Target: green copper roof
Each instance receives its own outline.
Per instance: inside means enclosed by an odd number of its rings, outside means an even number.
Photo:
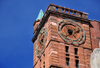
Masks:
[[[39,20],[43,17],[44,13],[43,13],[42,9],[41,9],[36,20],[36,22],[39,18]]]

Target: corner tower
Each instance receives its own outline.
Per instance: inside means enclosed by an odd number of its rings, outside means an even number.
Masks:
[[[34,60],[33,68],[90,68],[90,56],[94,48],[98,47],[99,45],[97,44],[95,47],[93,40],[97,38],[97,37],[100,38],[100,35],[96,35],[92,33],[95,33],[91,30],[96,29],[99,30],[94,32],[96,33],[100,33],[99,27],[100,27],[100,26],[95,27],[92,26],[97,26],[95,25],[97,24],[93,25],[95,24],[92,22],[98,23],[100,25],[100,23],[97,21],[92,21],[88,19],[88,14],[86,13],[71,9],[59,6],[52,4],[50,4],[47,9],[43,16],[40,20],[37,19],[34,23],[34,36],[32,40],[32,41],[34,44],[34,55],[33,62]],[[94,43],[100,43],[96,41],[96,42]]]

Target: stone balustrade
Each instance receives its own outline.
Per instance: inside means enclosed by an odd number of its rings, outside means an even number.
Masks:
[[[67,14],[79,17],[83,18],[88,19],[88,13],[82,12],[72,9],[59,6],[52,4],[51,3],[46,11],[47,12],[49,10],[57,11],[58,12]]]

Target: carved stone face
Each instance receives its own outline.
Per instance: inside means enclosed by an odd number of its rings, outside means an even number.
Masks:
[[[44,48],[46,40],[47,32],[46,28],[44,26],[40,31],[38,36],[36,44],[36,49],[35,47],[36,51],[36,55],[39,56],[40,56]]]
[[[100,48],[95,48],[91,55],[90,61],[91,67],[92,68],[100,68]]]
[[[83,42],[85,39],[85,34],[84,30],[81,25],[80,25],[76,22],[70,19],[64,19],[60,21],[59,21],[57,25],[57,29],[58,33],[61,37],[62,38],[69,43],[75,44],[79,44]]]

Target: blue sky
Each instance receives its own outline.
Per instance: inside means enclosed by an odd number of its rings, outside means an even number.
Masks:
[[[31,40],[33,36],[33,23],[37,17],[40,10],[41,8],[45,13],[45,11],[50,3],[65,7],[89,13],[89,19],[95,19],[100,21],[100,1],[98,0],[0,0],[0,68],[32,68],[33,64],[33,42],[32,44]]]

